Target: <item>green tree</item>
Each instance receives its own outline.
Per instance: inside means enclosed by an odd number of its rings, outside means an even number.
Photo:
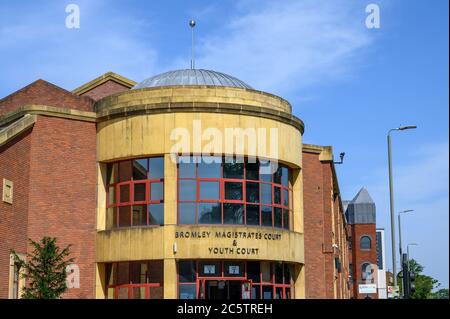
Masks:
[[[436,288],[440,285],[438,281],[430,276],[424,275],[423,273],[424,267],[412,258],[409,262],[409,268],[411,272],[415,275],[415,279],[414,283],[415,289],[414,293],[412,293],[410,297],[413,299],[427,299],[432,298],[433,294],[432,292],[434,288]],[[402,290],[402,271],[398,275],[398,282]]]
[[[65,292],[67,288],[66,283],[66,267],[75,260],[67,257],[70,255],[70,245],[63,249],[59,248],[56,243],[56,238],[44,237],[39,243],[29,239],[30,243],[33,248],[33,252],[27,255],[26,261],[21,259],[13,250],[12,252],[15,263],[24,271],[22,275],[27,281],[27,285],[24,289],[21,297],[25,299],[55,299],[60,298],[61,294]]]
[[[449,289],[439,289],[439,290],[433,293],[432,294],[432,299],[449,299]]]

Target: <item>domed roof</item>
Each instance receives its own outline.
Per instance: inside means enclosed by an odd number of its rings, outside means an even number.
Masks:
[[[136,89],[165,86],[188,85],[200,85],[217,86],[232,87],[252,89],[253,88],[241,80],[226,74],[214,71],[201,69],[185,69],[183,70],[178,70],[166,72],[149,78],[135,85],[132,89]]]

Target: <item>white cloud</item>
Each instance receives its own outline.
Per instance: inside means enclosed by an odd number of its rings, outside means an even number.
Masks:
[[[229,73],[238,77],[258,89],[266,90],[280,94],[289,90],[310,85],[344,75],[352,63],[356,63],[355,54],[361,49],[369,45],[371,41],[364,25],[365,14],[364,6],[338,0],[328,1],[284,1],[258,2],[253,5],[241,6],[245,12],[235,15],[225,28],[213,35],[200,38],[197,51],[199,57],[196,62],[198,68],[209,68]]]

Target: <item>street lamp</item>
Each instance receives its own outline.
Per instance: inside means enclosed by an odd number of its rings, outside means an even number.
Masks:
[[[400,259],[402,255],[402,245],[401,228],[401,214],[412,212],[415,210],[410,209],[408,210],[401,211],[398,213],[398,217],[399,233],[399,247]]]
[[[407,267],[409,272],[410,270],[410,264],[409,259],[410,261],[409,247],[412,246],[418,246],[418,244],[416,243],[408,243],[407,246]]]
[[[389,179],[390,201],[390,208],[391,230],[392,254],[393,272],[394,286],[397,286],[396,257],[395,236],[395,227],[394,204],[393,188],[392,173],[392,169],[391,146],[391,140],[390,133],[394,131],[401,131],[410,129],[414,129],[417,127],[410,125],[408,126],[401,126],[397,128],[388,130],[388,136],[387,134],[388,152]]]

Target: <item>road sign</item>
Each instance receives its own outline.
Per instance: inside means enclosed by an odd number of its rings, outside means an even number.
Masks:
[[[397,286],[388,286],[388,299],[395,299],[399,298],[399,287]]]

